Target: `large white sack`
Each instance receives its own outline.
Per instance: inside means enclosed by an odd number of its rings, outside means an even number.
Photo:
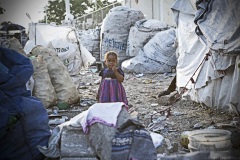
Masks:
[[[96,58],[96,61],[100,61],[100,29],[88,29],[90,30],[85,30],[77,31],[78,34],[77,35],[81,43],[93,56],[94,57]]]
[[[146,20],[148,19],[144,19],[137,21],[134,26],[131,27],[130,30],[127,43],[127,48],[126,55],[132,57],[136,56],[141,49],[143,49],[144,45],[157,33],[164,30],[168,29],[168,27],[165,23],[158,20],[152,19]]]
[[[70,27],[66,26],[53,26],[53,25],[37,23],[36,25],[29,25],[29,40],[24,47],[24,51],[28,54],[30,53],[34,46],[39,45],[46,47],[47,47],[50,42],[58,54],[58,55],[66,66],[67,66],[69,74],[72,75],[77,75],[79,74],[81,69],[86,63],[81,63],[83,62],[80,51],[80,43],[77,37],[75,28]],[[95,59],[93,62],[92,58],[90,59],[84,59],[89,63],[95,63]]]
[[[110,51],[114,51],[118,54],[119,58],[118,58],[120,63],[121,62],[126,59],[127,59],[126,53],[127,45],[127,41],[130,29],[135,23],[137,21],[141,19],[144,19],[144,14],[139,10],[134,9],[124,6],[119,6],[112,8],[104,19],[101,28],[101,32],[100,36],[101,38],[100,45],[101,51],[100,55],[101,61],[104,61],[104,57],[106,52]]]
[[[159,73],[172,72],[172,67],[170,67],[166,65],[161,64],[157,62],[146,57],[146,56],[142,50],[140,50],[139,54],[136,56],[130,59],[123,61],[122,65],[122,69],[124,72],[137,73],[137,74],[142,73]]]
[[[144,73],[161,73],[170,72],[174,69],[177,64],[175,52],[176,52],[176,47],[174,43],[175,41],[175,29],[171,29],[163,31],[162,31],[158,33],[145,45],[143,50],[140,50],[139,54],[131,59],[127,60],[122,63],[122,67],[123,71],[127,72]]]
[[[143,50],[145,54],[148,58],[160,63],[161,64],[165,64],[169,66],[174,67],[177,65],[176,52],[176,43],[175,45],[176,38],[176,34],[175,29],[172,28],[167,30],[159,32],[144,46]]]
[[[80,45],[81,57],[83,65],[83,66],[88,67],[94,62],[96,61],[95,57],[93,57],[91,53],[81,44]]]

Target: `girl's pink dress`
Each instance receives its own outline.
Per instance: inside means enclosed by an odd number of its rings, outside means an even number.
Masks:
[[[128,104],[128,103],[126,95],[125,90],[121,82],[118,82],[114,73],[111,69],[105,68],[107,69],[103,69],[99,74],[102,78],[98,91],[98,95],[97,98],[99,102],[99,103],[114,102],[124,102],[127,106]],[[124,76],[124,72],[119,68],[117,68],[118,73]]]

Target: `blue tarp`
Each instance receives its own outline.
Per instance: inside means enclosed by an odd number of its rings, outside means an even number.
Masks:
[[[4,159],[21,160],[37,160],[44,159],[44,157],[37,148],[37,145],[44,146],[48,145],[48,140],[51,134],[50,129],[48,123],[48,117],[47,112],[41,101],[35,97],[31,96],[30,92],[26,88],[26,83],[30,78],[33,73],[33,67],[30,59],[13,50],[5,48],[0,47],[0,115],[1,119],[0,124],[0,160]]]

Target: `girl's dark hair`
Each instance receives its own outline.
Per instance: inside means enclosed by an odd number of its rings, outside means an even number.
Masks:
[[[106,52],[104,60],[105,58],[105,62],[110,54],[111,55],[115,56],[117,63],[118,61],[118,56],[116,52],[112,51],[107,51],[109,52]]]

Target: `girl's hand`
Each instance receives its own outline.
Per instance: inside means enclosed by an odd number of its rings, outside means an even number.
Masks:
[[[124,78],[121,74],[119,74],[115,65],[112,67],[112,69],[116,77],[119,82],[123,82]]]
[[[115,65],[112,67],[113,72],[116,73],[117,71],[117,69]]]

